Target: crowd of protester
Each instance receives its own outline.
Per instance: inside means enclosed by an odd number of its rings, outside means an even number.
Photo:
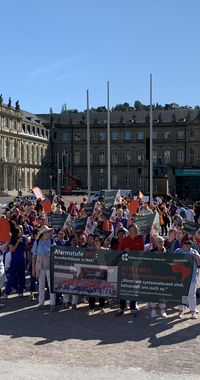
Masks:
[[[19,297],[23,297],[25,292],[29,292],[30,301],[38,297],[37,310],[44,309],[46,291],[49,290],[50,302],[50,311],[56,311],[62,302],[65,308],[77,309],[78,302],[88,302],[88,313],[93,314],[96,307],[96,297],[81,298],[76,295],[50,293],[50,252],[52,245],[102,249],[107,249],[127,251],[134,251],[155,252],[171,254],[192,254],[196,258],[192,276],[192,280],[188,296],[188,305],[180,305],[178,317],[182,319],[186,306],[188,306],[193,319],[197,318],[198,309],[196,303],[196,297],[198,282],[198,268],[200,264],[200,228],[192,235],[187,234],[184,229],[185,222],[200,223],[200,201],[184,205],[174,199],[164,202],[160,197],[150,204],[143,202],[140,198],[138,208],[135,214],[129,211],[130,198],[119,197],[115,205],[110,207],[110,217],[105,217],[105,208],[104,199],[100,198],[93,205],[92,210],[88,213],[87,208],[88,200],[85,195],[79,205],[75,200],[66,203],[60,195],[54,194],[52,201],[52,214],[59,215],[66,214],[66,219],[62,227],[48,225],[48,216],[45,211],[43,202],[40,198],[34,202],[25,197],[23,199],[17,198],[8,204],[1,217],[9,220],[10,230],[10,239],[0,245],[0,288],[2,292],[1,296],[6,299],[15,292]],[[141,235],[135,220],[136,215],[149,215],[156,212],[159,217],[159,230],[146,235]],[[159,309],[161,317],[167,318],[166,303],[157,305],[151,301],[149,305],[151,317],[156,317]],[[115,316],[122,316],[127,306],[126,300],[119,300],[119,308]],[[86,218],[86,223],[83,230],[77,232],[75,226],[76,220]],[[132,315],[136,316],[138,307],[135,300],[130,300],[129,305]],[[105,297],[99,297],[100,314],[105,312]],[[109,287],[105,286],[105,292],[110,291]],[[91,279],[88,286],[94,285]]]

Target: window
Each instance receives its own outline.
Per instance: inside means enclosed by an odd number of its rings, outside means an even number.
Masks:
[[[131,175],[127,174],[125,176],[125,185],[128,189],[130,186],[130,176]]]
[[[140,164],[144,162],[144,152],[140,151],[142,152],[138,152],[137,155],[137,162]]]
[[[112,164],[117,164],[118,162],[118,151],[113,151],[112,154]]]
[[[112,141],[117,141],[118,139],[118,132],[113,132],[112,131],[111,136]]]
[[[99,141],[105,141],[106,139],[106,133],[104,132],[99,132]]]
[[[74,136],[74,140],[76,141],[80,141],[80,133],[75,133]]]
[[[184,131],[177,131],[177,139],[180,140],[184,140]]]
[[[13,158],[16,159],[17,157],[17,143],[18,142],[14,141],[13,146]]]
[[[131,132],[130,131],[126,131],[125,133],[124,131],[124,140],[127,140],[125,141],[130,140],[131,140],[132,136]]]
[[[177,151],[177,163],[182,164],[184,163],[184,151],[180,150],[182,151]]]
[[[105,164],[105,152],[104,151],[100,151],[99,154],[99,163],[101,164]]]
[[[144,132],[137,132],[137,140],[144,140]]]
[[[190,132],[190,137],[193,138],[194,136],[194,129],[191,129]]]
[[[167,140],[171,139],[171,132],[169,131],[165,131],[164,134],[164,139]]]
[[[112,174],[112,186],[113,188],[117,188],[118,186],[118,175],[116,174]]]
[[[191,164],[194,163],[194,149],[190,149],[189,152],[189,161]]]
[[[170,162],[170,151],[168,150],[164,152],[164,164],[169,164]]]
[[[158,140],[158,133],[155,131],[153,131],[152,136],[153,140]]]
[[[152,156],[153,163],[157,163],[158,156],[157,151],[154,150],[152,153],[152,155],[153,157]]]
[[[126,151],[125,152],[125,163],[129,164],[131,160],[131,152],[132,151],[128,150]]]
[[[80,153],[81,152],[78,151],[74,152],[74,164],[80,164]]]
[[[69,133],[67,132],[63,132],[62,135],[62,139],[66,141],[67,140],[69,140]]]

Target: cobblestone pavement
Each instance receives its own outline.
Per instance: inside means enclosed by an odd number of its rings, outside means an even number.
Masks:
[[[22,361],[32,362],[37,366],[51,365],[60,370],[62,366],[70,366],[72,372],[72,378],[77,378],[74,371],[77,365],[77,372],[82,368],[100,368],[108,374],[116,369],[116,375],[122,371],[127,378],[137,378],[133,375],[134,369],[141,377],[146,374],[152,379],[159,374],[163,378],[175,375],[183,379],[192,375],[197,379],[200,374],[200,347],[199,320],[192,320],[187,312],[183,320],[177,319],[177,309],[168,309],[168,318],[164,319],[159,318],[153,319],[149,317],[149,312],[144,305],[140,305],[137,318],[133,318],[128,311],[121,317],[115,318],[116,305],[112,304],[107,305],[106,315],[100,315],[98,309],[92,317],[87,315],[87,305],[83,304],[78,305],[77,311],[65,310],[61,308],[57,312],[50,313],[47,304],[44,311],[36,311],[36,302],[28,301],[28,296],[20,300],[14,295],[6,301],[0,299],[0,324],[1,360],[8,363],[7,371],[11,370],[9,363]],[[85,378],[85,372],[81,370],[79,378]],[[124,378],[121,374],[118,378]]]

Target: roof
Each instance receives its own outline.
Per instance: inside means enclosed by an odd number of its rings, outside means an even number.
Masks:
[[[176,109],[172,110],[153,110],[153,119],[154,123],[162,123],[194,121],[200,114],[200,110],[188,109]],[[143,124],[148,121],[149,115],[149,111],[128,111],[124,112],[120,111],[110,111],[110,120],[112,124],[119,123],[130,123]],[[79,112],[77,113],[68,112],[61,114],[40,114],[36,116],[48,122],[51,122],[55,124],[67,124],[74,123],[72,124],[82,123],[86,123],[86,112]],[[90,123],[107,124],[107,112],[100,112],[90,111]]]

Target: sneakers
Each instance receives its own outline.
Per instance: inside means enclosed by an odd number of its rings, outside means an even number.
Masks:
[[[123,315],[124,314],[124,310],[120,309],[116,312],[115,316],[118,317]]]
[[[89,317],[90,316],[93,315],[95,310],[94,309],[90,309],[88,312]]]
[[[152,309],[151,312],[151,316],[152,318],[156,318],[158,315],[155,309]]]
[[[193,319],[197,319],[197,315],[196,312],[192,312],[192,314],[191,318]]]
[[[165,309],[161,309],[161,317],[163,318],[167,318],[167,315]]]
[[[183,319],[183,312],[179,312],[179,318],[182,319]]]

